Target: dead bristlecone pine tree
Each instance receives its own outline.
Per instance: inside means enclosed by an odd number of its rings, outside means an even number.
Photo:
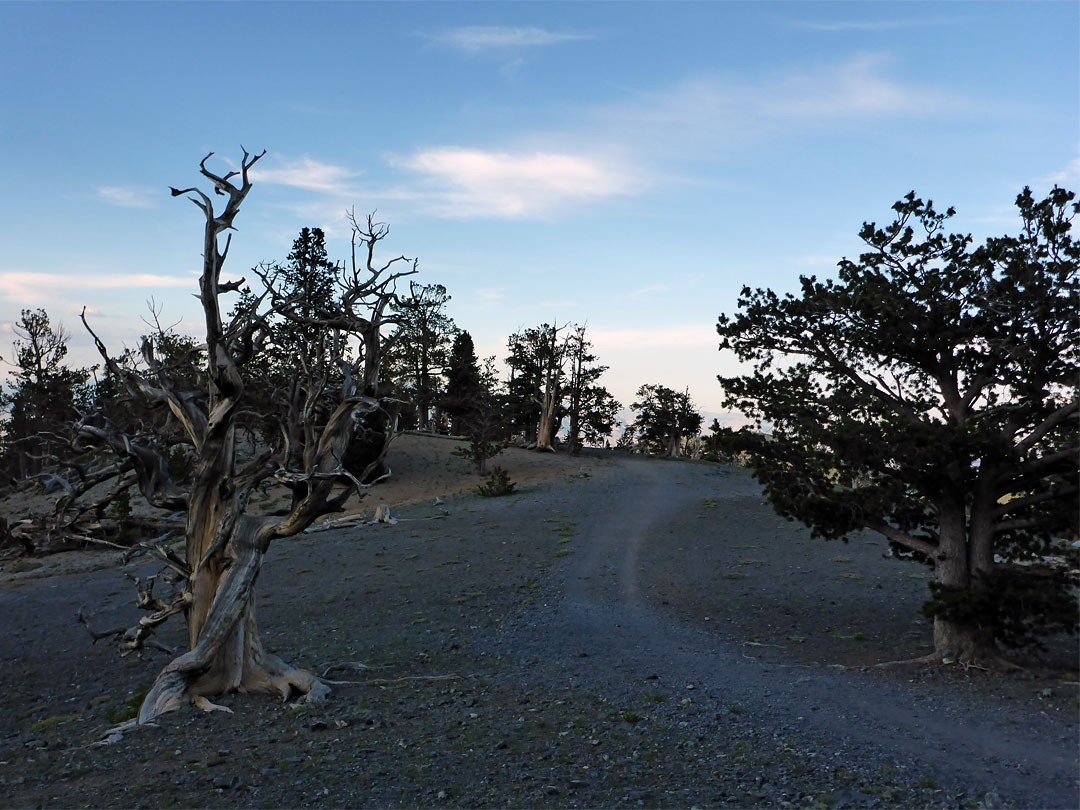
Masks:
[[[295,300],[274,292],[272,279],[264,278],[266,308],[238,307],[224,319],[222,296],[238,291],[242,283],[221,278],[231,238],[219,239],[230,229],[251,187],[250,170],[261,157],[244,151],[239,169],[218,175],[206,166],[211,154],[200,163],[201,176],[212,185],[214,198],[198,188],[173,189],[171,194],[188,198],[204,213],[203,266],[198,292],[205,316],[206,388],[201,392],[181,391],[155,359],[152,344],[143,344],[144,373],[117,364],[83,318],[109,371],[121,379],[133,397],[150,404],[165,405],[180,424],[194,455],[192,483],[185,491],[170,479],[167,465],[151,441],[86,425],[77,440],[123,458],[137,470],[140,490],[153,505],[186,512],[184,556],[161,550],[182,580],[176,597],[168,604],[154,598],[140,600],[154,612],[123,637],[129,649],[138,646],[168,617],[182,613],[187,623],[188,649],[161,669],[135,719],[110,731],[107,739],[116,740],[129,727],[151,723],[162,714],[190,702],[208,710],[216,708],[207,698],[235,691],[269,693],[284,699],[319,700],[330,690],[321,680],[265,651],[256,620],[255,583],[271,541],[301,532],[322,514],[340,510],[346,498],[382,471],[387,441],[372,441],[372,434],[393,435],[392,404],[376,400],[364,381],[377,376],[379,358],[378,327],[395,279],[416,271],[395,272],[397,259],[377,268],[370,259],[375,244],[387,231],[371,221],[361,233],[370,261],[342,277],[349,283],[337,305],[319,316],[304,315],[303,326],[323,328],[340,336],[360,335],[358,360],[344,356],[346,340],[335,340],[341,362],[366,373],[343,375],[319,424],[305,424],[306,445],[300,453],[287,442],[256,457],[237,458],[237,426],[245,409],[257,407],[256,397],[245,397],[245,366],[265,343],[274,324],[300,322]],[[248,514],[249,494],[258,483],[272,477],[301,493],[285,516]],[[330,390],[323,380],[310,380],[311,390]],[[213,205],[224,197],[220,212]]]

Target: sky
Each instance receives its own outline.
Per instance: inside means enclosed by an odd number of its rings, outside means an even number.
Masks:
[[[213,150],[210,166],[227,171],[246,149],[266,152],[239,217],[225,274],[239,278],[257,263],[284,259],[301,227],[322,227],[334,259],[349,256],[346,211],[372,212],[391,226],[385,254],[418,257],[422,283],[441,283],[452,296],[447,312],[474,337],[479,355],[505,357],[508,334],[543,323],[586,323],[609,389],[626,405],[643,382],[687,389],[707,415],[723,411],[718,375],[738,368],[717,349],[716,317],[733,312],[743,285],[793,291],[801,275],[830,276],[840,258],[861,252],[857,236],[863,221],[890,222],[890,205],[910,191],[959,210],[950,227],[981,239],[1018,230],[1013,201],[1022,188],[1080,187],[1080,4],[1075,2],[319,3],[0,2],[0,354],[11,360],[12,326],[23,308],[43,307],[70,332],[71,361],[88,366],[96,357],[77,317],[83,308],[114,355],[147,331],[148,299],[161,309],[161,321],[197,335],[202,214],[168,189],[197,184],[199,160]]]

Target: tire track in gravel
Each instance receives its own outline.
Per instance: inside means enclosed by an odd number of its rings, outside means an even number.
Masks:
[[[561,509],[579,522],[574,553],[557,576],[559,594],[508,624],[499,648],[520,655],[525,675],[536,660],[564,662],[569,684],[629,694],[651,675],[678,689],[693,688],[694,701],[708,699],[720,711],[737,703],[760,733],[773,740],[780,738],[803,751],[820,751],[863,767],[881,768],[900,762],[910,774],[932,774],[941,785],[959,787],[978,797],[993,789],[1007,803],[1030,807],[1078,807],[1076,725],[998,704],[989,696],[956,695],[907,682],[902,673],[886,678],[832,668],[759,661],[748,656],[740,643],[650,608],[642,596],[648,580],[641,568],[642,553],[658,544],[708,540],[691,517],[705,494],[715,496],[717,484],[713,466],[626,459],[606,476],[568,488]],[[722,484],[722,501],[761,495],[757,485],[746,477],[733,477]]]

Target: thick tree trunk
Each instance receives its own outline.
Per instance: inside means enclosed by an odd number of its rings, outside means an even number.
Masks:
[[[671,458],[678,458],[681,454],[681,436],[677,431],[671,435],[666,451],[666,455]]]
[[[274,537],[290,536],[306,528],[318,516],[335,507],[327,499],[337,480],[358,423],[380,409],[374,399],[342,403],[331,417],[320,438],[311,475],[307,476],[307,494],[287,518],[244,515],[246,493],[233,468],[234,428],[212,425],[202,446],[188,509],[187,559],[191,569],[187,614],[190,651],[171,661],[158,676],[140,710],[137,723],[144,724],[189,700],[236,691],[271,693],[287,699],[293,692],[318,701],[330,690],[315,677],[265,652],[260,642],[255,611],[255,585],[265,553]],[[353,478],[364,478],[386,453],[384,444],[370,445],[371,462]]]
[[[581,432],[579,413],[580,405],[572,402],[568,425],[567,444],[568,450],[571,455],[579,455],[581,448],[580,432]]]
[[[939,551],[935,564],[935,578],[938,583],[950,589],[969,589],[978,585],[981,577],[973,576],[969,546],[969,536],[964,504],[960,502],[941,505],[939,521]],[[934,655],[945,662],[958,662],[968,664],[997,661],[1001,658],[994,637],[994,627],[990,624],[981,624],[975,619],[961,619],[937,614],[934,620]]]
[[[430,425],[429,413],[430,407],[430,370],[429,370],[426,356],[421,359],[420,367],[417,376],[417,413],[418,429],[422,431],[430,431]]]
[[[554,423],[557,400],[556,393],[549,384],[543,396],[540,418],[535,449],[544,451],[555,452],[552,442],[555,427]]]

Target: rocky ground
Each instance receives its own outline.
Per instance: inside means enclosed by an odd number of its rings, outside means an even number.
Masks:
[[[384,499],[401,522],[312,532],[274,545],[259,582],[263,639],[282,656],[338,682],[326,704],[298,709],[258,696],[225,696],[231,714],[179,710],[113,746],[94,747],[104,729],[129,716],[168,655],[120,659],[105,640],[95,645],[73,615],[84,604],[96,627],[118,626],[136,617],[126,573],[80,557],[70,574],[54,561],[0,578],[0,806],[233,807],[363,806],[380,807],[1080,807],[1077,778],[1078,693],[1075,640],[1064,640],[1020,675],[924,666],[871,666],[928,652],[929,630],[917,613],[925,594],[925,570],[883,556],[887,548],[871,535],[843,544],[810,540],[805,530],[774,517],[744,469],[596,454],[579,460],[509,451],[500,459],[523,484],[518,494],[496,499],[449,493],[464,479],[445,439],[411,440],[390,460],[402,480],[415,471],[410,489],[374,491],[365,509]],[[179,623],[159,636],[167,646],[181,647]]]

